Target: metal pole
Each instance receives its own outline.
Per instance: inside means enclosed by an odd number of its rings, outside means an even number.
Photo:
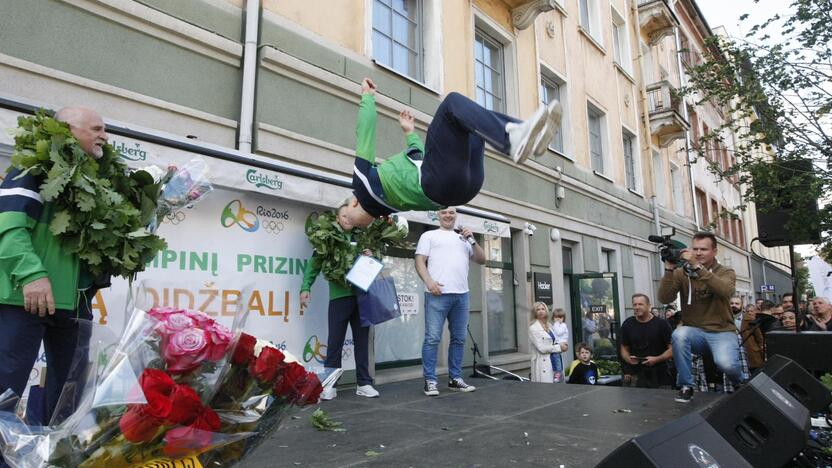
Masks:
[[[762,265],[763,285],[768,285],[767,280],[766,269],[767,259],[763,257]],[[761,287],[759,292],[760,292],[763,297],[764,300],[768,300],[768,290],[763,291]]]
[[[804,320],[804,316],[800,308],[798,288],[798,278],[794,256],[794,246],[790,244],[789,247],[790,262],[792,277],[793,307],[794,307],[797,323],[795,329],[795,333],[800,333],[800,326]]]

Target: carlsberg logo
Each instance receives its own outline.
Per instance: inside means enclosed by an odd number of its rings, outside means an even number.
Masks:
[[[250,183],[257,187],[264,187],[273,190],[282,190],[283,181],[277,175],[271,176],[259,172],[255,169],[249,169],[246,174],[246,180]]]

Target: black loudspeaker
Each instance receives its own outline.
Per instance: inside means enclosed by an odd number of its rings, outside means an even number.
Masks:
[[[807,442],[809,427],[809,412],[800,402],[764,373],[758,373],[755,377],[732,395],[724,398],[707,414],[706,419],[721,436],[754,467],[765,467],[780,468],[801,451]]]
[[[832,358],[827,354],[832,348],[832,333],[816,331],[802,331],[798,333],[792,331],[779,330],[766,333],[766,354],[770,358],[776,355],[781,355],[794,361],[809,372],[832,372]]]
[[[753,175],[754,189],[757,194],[767,192],[776,206],[761,200],[755,203],[759,241],[767,247],[821,243],[817,200],[819,196],[812,160],[791,160],[768,163],[766,170]],[[795,200],[795,194],[800,194],[800,200]],[[798,218],[793,221],[792,214],[797,214]]]
[[[768,357],[766,362],[760,371],[768,376],[795,398],[812,413],[826,411],[832,402],[832,393],[821,382],[792,360],[779,354]],[[815,348],[815,353],[819,349],[825,348]],[[831,347],[824,349],[832,349]]]
[[[598,464],[596,468],[638,468],[661,467],[685,468],[720,467],[743,468],[752,466],[698,413],[691,413],[647,434],[631,439],[607,456]]]

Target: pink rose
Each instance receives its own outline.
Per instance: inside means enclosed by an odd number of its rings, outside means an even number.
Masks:
[[[171,373],[184,373],[196,368],[207,358],[210,351],[209,344],[209,337],[205,331],[197,328],[193,328],[177,332],[169,336],[164,344],[164,349],[163,353],[167,366],[167,371]]]
[[[207,325],[204,329],[209,340],[209,347],[210,347],[208,359],[212,361],[218,361],[224,357],[230,346],[233,336],[231,332],[220,324],[214,322]]]
[[[204,329],[207,325],[215,323],[215,320],[206,314],[200,311],[185,310],[184,313],[194,321],[199,327]]]
[[[167,316],[171,314],[185,312],[181,309],[177,309],[172,307],[154,307],[147,313],[152,317],[163,322]]]
[[[186,314],[181,312],[173,313],[166,316],[162,321],[165,333],[168,334],[172,334],[187,329],[194,328],[196,324],[194,320]]]

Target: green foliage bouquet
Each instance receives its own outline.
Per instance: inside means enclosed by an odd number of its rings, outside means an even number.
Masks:
[[[308,239],[315,251],[322,259],[322,272],[327,280],[343,286],[347,286],[345,278],[357,255],[364,250],[371,250],[374,256],[382,257],[389,247],[406,248],[411,248],[412,244],[405,240],[408,234],[408,228],[406,220],[402,217],[395,215],[376,219],[367,227],[363,229],[356,228],[351,233],[345,232],[337,222],[336,212],[331,211],[321,213],[312,213],[306,220],[305,229]]]
[[[40,194],[44,201],[52,204],[53,214],[49,228],[65,249],[78,256],[90,273],[96,276],[107,274],[129,277],[143,270],[145,266],[166,244],[164,240],[148,231],[147,227],[155,216],[161,185],[148,172],[141,170],[130,172],[111,145],[104,145],[102,158],[94,159],[83,151],[67,125],[49,116],[42,109],[35,116],[18,117],[18,127],[15,132],[15,147],[10,166],[21,170],[21,176],[28,174],[42,178]]]

